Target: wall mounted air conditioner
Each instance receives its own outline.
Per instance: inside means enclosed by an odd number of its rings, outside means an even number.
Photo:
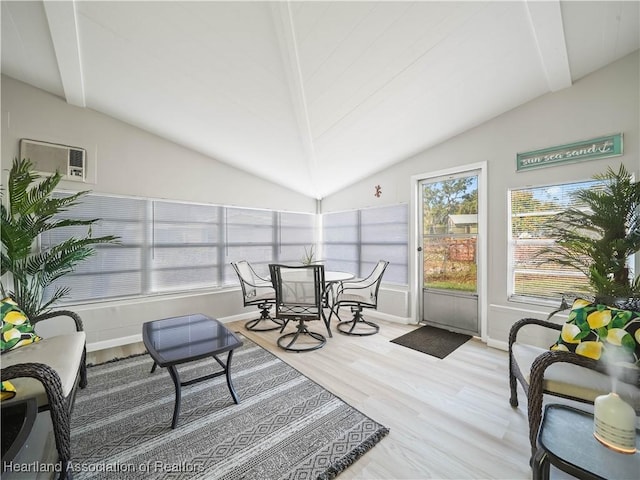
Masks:
[[[35,170],[47,175],[53,174],[56,170],[60,172],[65,180],[85,181],[86,171],[86,150],[81,148],[27,139],[20,139],[20,158],[31,160]]]

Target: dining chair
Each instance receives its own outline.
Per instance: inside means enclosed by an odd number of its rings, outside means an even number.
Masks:
[[[339,284],[333,309],[338,317],[337,330],[344,334],[358,336],[362,336],[373,335],[379,331],[379,325],[364,319],[362,315],[363,309],[377,309],[379,289],[383,275],[389,263],[388,261],[380,260],[369,275],[365,278],[359,280],[345,281]],[[353,314],[352,320],[341,321],[339,314],[340,307],[350,307]]]
[[[269,264],[270,274],[276,297],[275,307],[276,311],[276,318],[284,322],[279,333],[283,333],[290,319],[297,322],[296,331],[281,335],[277,341],[278,346],[286,351],[302,352],[315,350],[324,346],[326,342],[325,336],[308,328],[307,322],[315,320],[323,320],[329,333],[331,333],[324,317],[324,265],[316,265],[292,266],[277,264]]]
[[[264,278],[258,275],[250,264],[245,260],[231,263],[239,279],[242,290],[243,300],[244,306],[257,306],[260,310],[261,314],[259,318],[250,320],[245,323],[245,329],[253,331],[271,331],[279,329],[283,326],[283,321],[271,317],[270,312],[271,307],[275,304],[275,292],[269,279]]]

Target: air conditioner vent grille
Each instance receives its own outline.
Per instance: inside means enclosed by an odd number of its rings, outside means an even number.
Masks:
[[[61,173],[66,180],[85,181],[86,169],[86,150],[81,148],[27,139],[20,139],[20,154],[21,158],[31,160],[35,170],[44,174],[52,174],[57,171]]]

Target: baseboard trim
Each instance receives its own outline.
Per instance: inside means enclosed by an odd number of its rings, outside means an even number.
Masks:
[[[126,345],[142,342],[142,334],[138,334],[129,336],[116,338],[102,341],[88,343],[86,348],[88,352],[93,352],[107,349],[112,348],[120,347]]]
[[[142,333],[134,335],[89,343],[87,345],[87,352],[93,352],[122,346],[142,342]],[[403,324],[414,324],[413,319],[406,317],[401,317],[387,314],[373,310],[366,310],[365,314],[369,317],[375,318],[391,322]],[[240,314],[218,318],[221,323],[229,323],[237,321],[250,320],[255,318],[260,313],[252,312],[247,312]],[[345,319],[351,318],[351,311],[345,310],[342,318]]]
[[[490,347],[505,351],[508,351],[508,342],[503,341],[490,338],[488,338],[487,341],[487,346]]]

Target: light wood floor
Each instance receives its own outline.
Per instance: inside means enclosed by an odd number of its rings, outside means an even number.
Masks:
[[[366,337],[351,337],[335,332],[323,348],[314,352],[298,353],[285,352],[276,346],[278,331],[257,333],[244,330],[244,322],[231,323],[226,326],[244,334],[362,412],[390,429],[389,435],[339,476],[341,480],[360,479],[530,479],[528,434],[526,404],[523,397],[518,410],[509,406],[507,353],[489,347],[474,338],[442,360],[395,344],[389,341],[417,327],[380,321],[381,328],[378,334]],[[318,323],[313,325],[317,331],[325,333]]]

